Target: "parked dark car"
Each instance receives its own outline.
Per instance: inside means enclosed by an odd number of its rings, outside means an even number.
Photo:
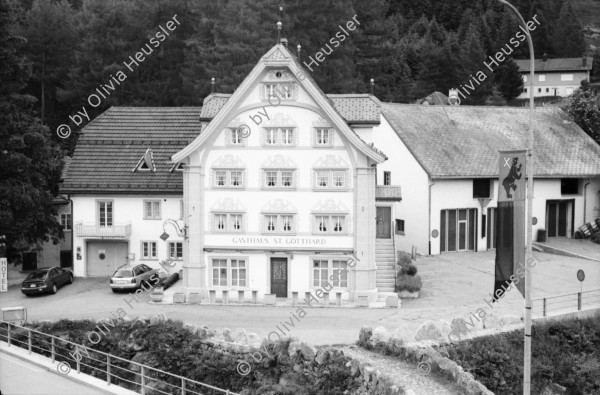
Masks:
[[[65,284],[69,284],[73,283],[73,275],[71,271],[57,267],[53,267],[49,268],[43,268],[30,273],[22,283],[21,288],[22,293],[28,296],[41,293],[49,292],[54,294],[57,292],[58,288]]]

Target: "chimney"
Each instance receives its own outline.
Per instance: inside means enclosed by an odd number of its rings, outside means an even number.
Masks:
[[[582,68],[587,68],[587,57],[583,57],[582,60]]]
[[[547,60],[547,56],[548,58],[547,53],[544,53],[543,56],[542,60],[544,61],[542,62],[546,62]]]

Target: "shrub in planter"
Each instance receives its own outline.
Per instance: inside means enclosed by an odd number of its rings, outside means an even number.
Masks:
[[[409,253],[399,251],[398,254],[398,260],[397,264],[400,266],[406,266],[412,264],[412,259]]]
[[[406,291],[411,292],[417,292],[421,290],[422,286],[421,278],[418,275],[414,276],[404,275],[400,275],[396,280],[396,292]]]
[[[400,270],[400,274],[408,275],[411,276],[415,276],[417,273],[417,267],[411,263],[405,266],[402,266]]]

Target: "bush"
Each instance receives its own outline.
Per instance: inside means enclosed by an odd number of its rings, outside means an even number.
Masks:
[[[396,292],[404,291],[413,292],[417,292],[421,290],[422,284],[420,276],[400,275],[396,281]]]
[[[411,276],[415,276],[417,273],[417,267],[411,263],[401,268],[400,273],[406,275]]]
[[[412,259],[409,253],[399,251],[398,254],[398,263],[396,263],[400,266],[406,266],[412,264]]]

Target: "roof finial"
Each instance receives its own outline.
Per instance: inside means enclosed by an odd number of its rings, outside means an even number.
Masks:
[[[283,22],[279,21],[277,23],[278,34],[278,38],[277,43],[280,44],[281,38],[282,23]]]
[[[373,78],[370,79],[371,91],[371,95],[374,95],[374,86],[375,82]]]
[[[216,81],[214,77],[212,77],[211,80],[211,93],[214,93],[215,87],[215,81]]]
[[[297,57],[299,61],[300,59],[301,50],[301,46],[299,43],[297,46]]]

